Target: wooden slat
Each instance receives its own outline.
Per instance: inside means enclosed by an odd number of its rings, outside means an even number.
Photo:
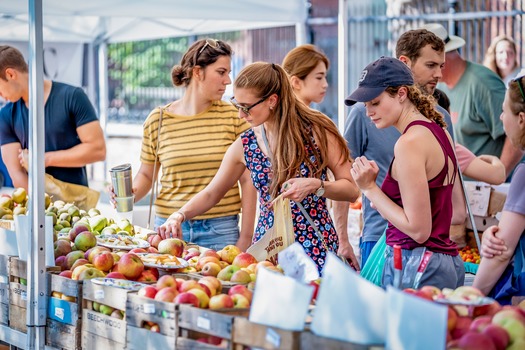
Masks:
[[[69,325],[47,318],[46,337],[46,345],[59,349],[72,350],[81,350],[81,320],[77,321],[76,325]]]
[[[134,327],[128,324],[127,335],[127,350],[136,350],[159,349],[167,350],[171,349],[175,349],[176,337],[153,332],[147,329]]]
[[[159,325],[161,335],[162,334],[175,338],[178,332],[177,323],[177,309],[176,304],[166,302],[158,301],[148,298],[143,297],[133,293],[129,293],[128,298],[126,312],[126,321],[131,327],[141,328],[145,321],[153,322]]]
[[[288,349],[293,350],[298,350],[300,347],[300,336],[301,332],[283,330],[254,323],[243,317],[236,317],[234,321],[233,343],[236,350],[243,350],[244,346],[260,348],[266,350]]]

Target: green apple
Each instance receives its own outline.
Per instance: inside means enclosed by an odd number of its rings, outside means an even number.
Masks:
[[[105,315],[110,316],[112,314],[115,309],[107,305],[103,304],[101,304],[99,310],[99,312]]]

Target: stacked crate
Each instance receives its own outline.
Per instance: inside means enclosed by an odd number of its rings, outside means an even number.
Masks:
[[[225,345],[227,349],[234,349],[233,340],[234,319],[238,316],[246,317],[249,313],[249,309],[226,309],[216,310],[202,309],[182,304],[184,305],[179,305],[178,321],[179,335],[177,339],[176,346],[176,350],[197,349],[222,349]],[[197,341],[198,339],[205,338],[209,339],[211,337],[216,339],[220,338],[224,339],[220,345],[205,344]]]
[[[26,334],[27,331],[27,262],[19,259],[18,257],[9,257],[9,327]],[[60,271],[60,267],[47,267],[46,271]],[[48,277],[46,273],[46,281]]]
[[[94,310],[95,303],[104,305],[117,310],[125,311],[127,299],[130,291],[126,289],[110,286],[95,284],[90,280],[86,280],[83,285],[82,312],[82,327],[81,325],[82,340],[81,344],[83,349],[107,349],[118,350],[126,348],[126,331],[127,325],[125,319],[120,319]]]
[[[178,329],[177,326],[177,305],[173,303],[159,301],[134,294],[129,294],[126,309],[127,333],[127,344],[129,350],[162,349],[174,349],[176,342]],[[152,326],[157,327],[158,332],[151,329]]]
[[[263,325],[252,322],[244,317],[236,317],[234,321],[233,335],[234,349],[237,350],[243,350],[247,348],[255,348],[267,350],[287,349],[294,350],[300,349],[301,341],[301,332],[297,331],[291,331]]]
[[[8,268],[8,257],[4,255],[0,255],[0,324],[8,325],[9,321],[9,286],[8,279],[9,281]]]
[[[61,349],[74,350],[81,349],[82,302],[82,291],[83,281],[73,280],[69,278],[60,276],[56,272],[48,273],[48,285],[47,289],[48,297],[48,309],[46,335],[46,345]]]

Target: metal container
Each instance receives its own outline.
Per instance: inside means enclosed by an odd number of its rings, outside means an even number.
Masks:
[[[116,166],[110,169],[111,178],[114,194],[115,192],[116,197],[125,197],[127,198],[133,196],[132,189],[132,173],[131,164],[127,163],[122,165]]]

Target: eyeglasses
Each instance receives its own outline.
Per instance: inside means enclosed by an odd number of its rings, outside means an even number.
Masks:
[[[517,82],[521,95],[523,102],[525,102],[525,93],[524,88],[522,84],[522,80],[523,76],[513,79],[514,82]]]
[[[264,97],[260,100],[253,104],[249,106],[243,106],[238,104],[236,100],[235,102],[235,98],[234,96],[230,98],[230,101],[237,110],[241,110],[242,112],[248,116],[250,116],[250,115],[249,111],[253,108],[261,103],[266,100],[269,96],[266,96]]]
[[[220,48],[220,41],[218,40],[210,39],[206,39],[205,43],[202,47],[198,52],[195,58],[195,64],[196,64],[199,57],[202,52],[208,47],[210,47],[216,50]]]

